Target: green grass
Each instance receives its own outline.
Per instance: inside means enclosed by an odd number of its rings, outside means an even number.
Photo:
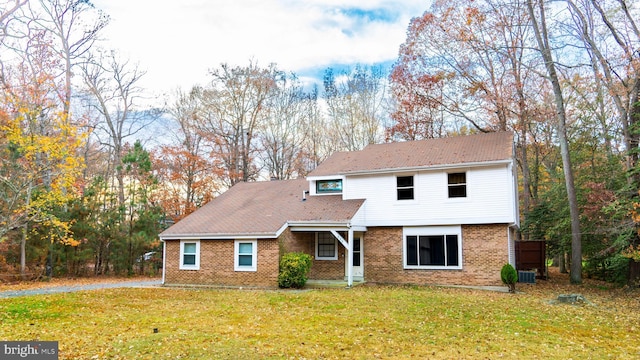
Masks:
[[[557,294],[546,292],[511,294],[472,290],[424,287],[378,287],[364,286],[351,289],[333,289],[301,291],[195,290],[161,288],[145,289],[117,289],[5,299],[0,299],[0,340],[40,340],[59,341],[60,359],[208,359],[320,359],[489,358],[640,358],[640,314],[637,297],[611,296],[608,291],[588,295],[595,306],[558,305],[550,302]]]

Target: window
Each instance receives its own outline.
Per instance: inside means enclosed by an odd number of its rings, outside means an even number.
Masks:
[[[317,260],[337,260],[337,239],[329,232],[317,232],[316,235],[316,252],[315,256]]]
[[[462,172],[463,173],[448,173],[448,194],[449,198],[454,198],[465,197],[467,196],[466,187],[466,173]]]
[[[234,271],[257,271],[257,240],[235,240],[234,261]]]
[[[460,227],[451,227],[413,228],[405,229],[404,234],[404,252],[405,256],[404,263],[404,268],[415,269],[461,269],[461,242]]]
[[[316,193],[342,193],[342,179],[333,179],[331,180],[316,180]]]
[[[413,176],[399,176],[396,178],[397,182],[397,200],[410,200],[414,199],[414,180]]]
[[[186,241],[184,240],[180,242],[180,264],[179,268],[183,270],[199,270],[200,260],[200,241]]]

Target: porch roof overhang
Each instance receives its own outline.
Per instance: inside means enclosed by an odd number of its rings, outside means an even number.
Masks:
[[[361,232],[366,232],[367,230],[366,226],[358,225],[354,225],[349,222],[329,222],[307,221],[291,221],[287,223],[291,231],[300,232],[306,232],[329,231],[333,230],[336,231],[347,231],[351,230]]]

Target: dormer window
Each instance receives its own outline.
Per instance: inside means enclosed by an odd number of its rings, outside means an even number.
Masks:
[[[397,200],[410,200],[414,199],[414,180],[413,176],[399,176],[396,178],[397,182]]]
[[[316,191],[318,194],[331,193],[342,193],[342,179],[332,179],[328,180],[316,180]]]

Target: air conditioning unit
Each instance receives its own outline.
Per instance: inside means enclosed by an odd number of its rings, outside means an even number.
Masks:
[[[518,271],[518,282],[523,283],[530,283],[535,284],[536,272],[534,271]]]

